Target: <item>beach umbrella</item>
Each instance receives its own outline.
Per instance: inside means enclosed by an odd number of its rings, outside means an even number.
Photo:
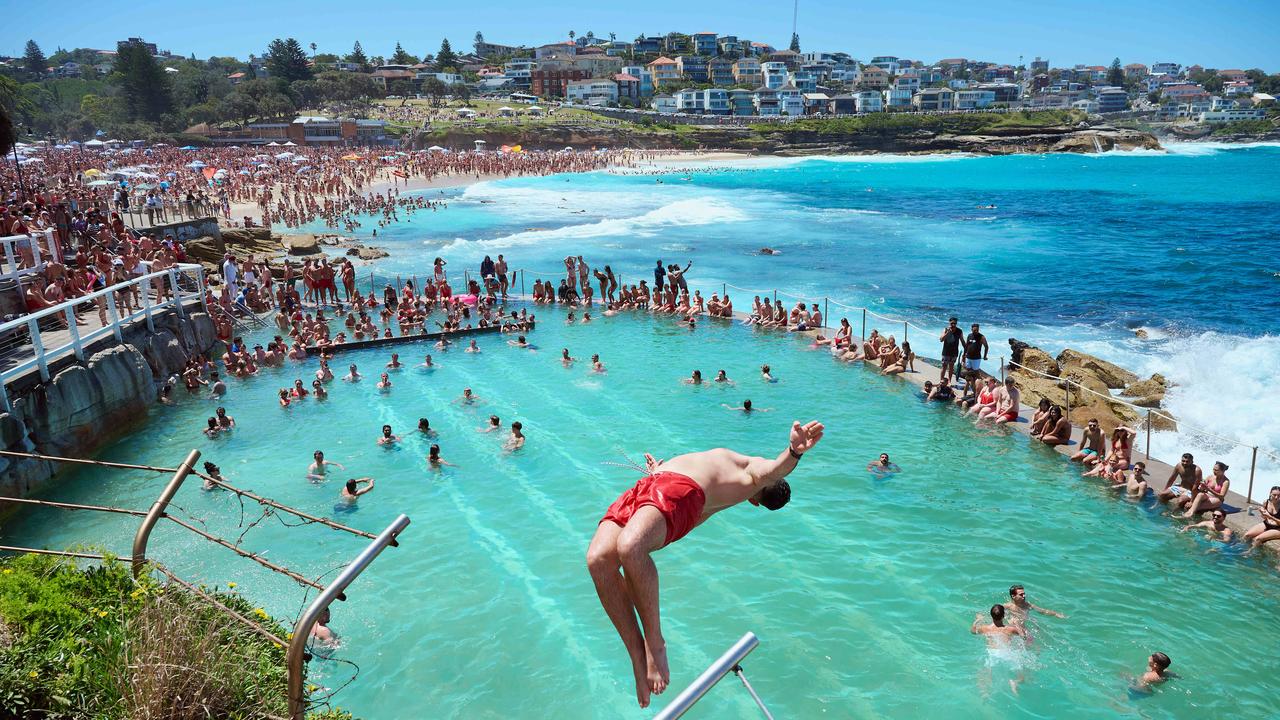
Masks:
[[[278,147],[281,145],[280,144],[274,141],[267,143],[266,147]]]
[[[93,186],[95,187],[99,186],[114,185],[113,181],[107,180],[96,180],[88,183],[89,186]]]
[[[362,159],[361,155],[353,153],[349,154],[341,157],[342,160],[346,160],[348,161]]]
[[[241,169],[243,170],[238,171],[239,176],[240,175],[251,175],[250,171]]]
[[[106,144],[100,140],[95,139],[85,142],[83,146],[88,147],[98,148],[102,147]]]
[[[166,173],[166,176],[171,177],[176,177],[177,173],[172,171]]]
[[[441,146],[437,145],[433,145],[427,149],[432,152],[440,152],[445,150],[445,148]]]
[[[140,172],[135,173],[136,178],[137,177],[149,179],[158,179],[159,175],[147,172]]]
[[[101,174],[101,171],[97,169],[90,169],[83,172],[84,176],[96,176]]]
[[[195,160],[185,166],[192,169],[201,169],[206,167],[206,164],[199,160]]]
[[[288,147],[293,147],[297,145],[291,141],[287,141],[287,142],[283,144],[283,146]]]
[[[292,152],[284,151],[273,156],[278,159],[284,159],[295,156]]]
[[[198,149],[194,146],[187,145],[189,146],[183,146],[179,148],[180,150],[189,151],[195,150]]]

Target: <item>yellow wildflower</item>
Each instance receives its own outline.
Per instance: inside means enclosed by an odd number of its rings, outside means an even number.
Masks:
[[[30,671],[29,675],[31,678],[35,678],[39,675],[38,671],[34,670]]]
[[[102,617],[106,617],[108,614],[108,612],[104,610],[98,612],[98,616],[101,618]]]
[[[13,570],[10,568],[4,568],[2,572],[5,576],[6,575],[12,574]]]
[[[233,589],[237,587],[237,583],[233,582],[228,582],[228,585],[227,583],[229,589]]]

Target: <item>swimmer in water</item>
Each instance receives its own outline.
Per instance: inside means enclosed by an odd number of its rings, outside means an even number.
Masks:
[[[330,609],[326,606],[320,613],[310,631],[310,638],[321,645],[327,648],[336,648],[339,643],[337,634],[332,631],[328,626],[331,619]]]
[[[1067,617],[1062,613],[1037,606],[1027,601],[1024,587],[1018,583],[1009,588],[1010,601],[1003,605],[1012,623],[1023,626],[1031,612],[1037,612],[1041,614],[1062,619]]]
[[[385,365],[389,369],[398,369],[402,367],[402,363],[400,362],[398,357],[398,353],[392,353],[390,361]]]
[[[388,373],[384,372],[380,375],[380,380],[375,387],[384,392],[389,391],[392,387],[392,383],[389,379]]]
[[[600,360],[598,354],[592,354],[592,371],[596,373],[602,374],[606,372],[605,366],[603,364]]]
[[[1021,625],[1005,625],[1005,605],[997,604],[990,607],[991,624],[984,624],[981,613],[975,614],[975,619],[971,626],[971,633],[984,636],[988,646],[988,671],[993,659],[1011,660],[1017,658],[1011,653],[1014,649],[1010,642],[1014,636],[1023,638],[1024,642],[1029,642],[1029,636]],[[1018,691],[1018,686],[1025,678],[1020,670],[1017,677],[1009,679],[1011,691],[1016,695]]]
[[[724,407],[731,410],[740,411],[746,414],[749,414],[753,412],[768,412],[772,409],[766,408],[755,408],[750,399],[746,399],[742,406],[732,406],[722,403],[722,407]]]
[[[868,463],[866,467],[867,471],[882,477],[886,475],[901,472],[900,467],[891,462],[887,453],[882,453],[879,458]]]
[[[443,351],[447,351],[451,343],[447,338],[441,337],[435,345],[435,348]]]
[[[562,354],[561,361],[564,366],[567,367],[571,366],[571,364],[577,361],[577,358],[571,357],[567,348],[562,348]]]
[[[499,416],[495,415],[491,415],[487,424],[477,429],[477,432],[488,433],[496,431],[501,429],[501,422]]]
[[[350,382],[354,382],[359,381],[362,377],[357,370],[357,366],[354,363],[349,366],[349,373],[341,379]]]
[[[725,383],[731,385],[736,384],[728,378],[725,370],[719,370],[715,379],[715,382],[720,383]]]
[[[438,469],[444,466],[458,467],[456,465],[443,459],[440,454],[440,447],[437,443],[430,446],[427,461],[432,468]]]
[[[400,436],[393,435],[391,426],[385,423],[382,427],[382,435],[377,439],[377,444],[387,446],[393,445],[401,440]]]
[[[1148,658],[1147,670],[1139,678],[1134,688],[1136,690],[1150,692],[1151,686],[1163,683],[1176,675],[1167,671],[1171,664],[1171,660],[1164,652],[1154,652]]]
[[[455,399],[456,404],[471,405],[480,401],[479,397],[475,395],[470,387],[465,387],[463,393],[459,398]]]
[[[503,445],[505,451],[512,452],[518,450],[524,446],[526,438],[522,432],[522,423],[518,421],[511,423],[510,431],[510,435]]]
[[[312,382],[312,393],[317,401],[319,401],[327,399],[328,393],[319,379],[314,379]]]
[[[524,335],[519,335],[516,340],[512,341],[508,341],[508,344],[515,347],[528,348],[529,346],[526,339]]]
[[[761,379],[766,382],[771,383],[775,383],[778,381],[772,375],[770,366],[767,364],[761,366]]]
[[[465,350],[465,352],[470,353],[480,353],[481,351],[477,344],[476,340],[471,339],[468,346]]]
[[[214,463],[206,461],[204,464],[205,473],[207,477],[203,479],[202,490],[210,491],[221,488],[216,482],[225,482],[225,480],[221,475],[219,467]]]
[[[425,418],[420,418],[417,427],[419,432],[428,437],[436,437],[437,435],[436,431],[430,427],[429,419]]]
[[[354,505],[358,497],[371,491],[374,489],[374,479],[370,477],[358,478],[360,479],[352,478],[347,480],[340,493],[340,497],[350,505]],[[359,487],[364,484],[366,487]]]
[[[327,480],[327,467],[335,467],[345,471],[345,467],[339,463],[326,460],[322,451],[318,450],[313,453],[313,463],[309,466],[306,477],[311,480],[320,481]]]
[[[433,362],[432,357],[429,353],[425,357],[424,361],[419,367],[430,370],[434,370],[437,366]]]
[[[700,370],[695,369],[689,378],[683,380],[682,382],[686,384],[700,385],[704,382]]]

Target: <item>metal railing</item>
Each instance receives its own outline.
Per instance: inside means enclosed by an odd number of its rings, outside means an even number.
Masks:
[[[747,680],[741,666],[741,661],[759,645],[759,640],[754,633],[748,632],[716,660],[660,712],[655,716],[655,720],[674,720],[681,717],[706,695],[724,676],[732,672],[738,676],[765,717],[769,720],[774,719],[757,694]]]
[[[14,361],[0,371],[0,403],[6,411],[11,408],[5,384],[35,368],[44,382],[50,380],[49,363],[71,353],[81,362],[85,359],[84,348],[94,342],[111,334],[121,343],[124,329],[138,321],[145,321],[149,330],[154,331],[154,313],[173,307],[179,315],[185,317],[184,304],[194,300],[203,301],[205,286],[203,266],[196,264],[183,264],[149,273],[14,319],[0,325],[0,357]],[[81,330],[83,313],[85,325],[96,310],[100,326],[91,330]]]
[[[78,511],[106,512],[144,518],[134,536],[130,559],[132,575],[136,579],[149,570],[159,572],[286,651],[287,689],[290,720],[304,720],[307,704],[303,691],[304,663],[312,657],[305,651],[311,632],[321,612],[335,600],[346,600],[345,590],[387,546],[398,546],[396,538],[411,521],[402,513],[377,536],[317,517],[233,486],[223,480],[193,470],[202,453],[193,449],[178,468],[167,468],[75,458],[58,457],[26,452],[0,451],[0,456],[166,473],[173,472],[172,477],[148,510],[15,497],[0,497],[0,501]],[[266,507],[288,513],[306,521],[371,539],[370,544],[355,557],[328,586],[322,586],[282,566],[274,564],[227,541],[203,531],[168,513],[169,504],[190,474],[195,474],[212,484],[253,500]],[[229,549],[301,584],[322,591],[298,619],[288,644],[258,623],[233,610],[201,588],[184,580],[162,564],[146,556],[152,530],[161,519],[167,519],[202,538]],[[0,545],[0,552],[44,554],[84,559],[105,560],[109,557],[102,553]]]
[[[59,262],[62,256],[55,232],[50,230],[36,231],[29,235],[19,235],[0,237],[0,244],[3,244],[3,258],[0,258],[0,281],[8,281],[13,283],[21,294],[23,282],[28,276],[43,273],[46,264],[45,257]]]
[[[1223,442],[1235,447],[1249,449],[1251,453],[1248,488],[1245,498],[1250,504],[1254,502],[1252,496],[1259,453],[1280,464],[1280,455],[1256,445],[1251,445],[1212,432],[1177,419],[1155,408],[1143,407],[1115,396],[1098,392],[1066,376],[1055,376],[1011,360],[1006,362],[1001,356],[1001,376],[1003,380],[1005,367],[1010,367],[1054,381],[1065,386],[1064,416],[1070,421],[1071,396],[1072,388],[1078,393],[1087,393],[1101,398],[1107,402],[1121,405],[1129,408],[1142,418],[1145,431],[1145,441],[1144,456],[1147,461],[1151,461],[1151,435],[1154,417],[1176,424],[1179,432],[1187,431]]]

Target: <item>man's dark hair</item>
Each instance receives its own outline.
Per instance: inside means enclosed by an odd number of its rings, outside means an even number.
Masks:
[[[353,478],[346,480],[346,490],[350,493],[354,494],[358,486],[356,480]]]
[[[1005,607],[1000,604],[996,604],[991,607],[990,612],[993,622],[998,627],[1004,627]]]
[[[778,510],[784,506],[789,502],[791,495],[791,490],[789,484],[784,479],[775,484],[762,489],[760,497],[760,504],[770,510]]]
[[[1164,652],[1154,652],[1151,657],[1157,667],[1162,671],[1166,670],[1171,664],[1171,660]]]
[[[1012,598],[1018,590],[1024,590],[1023,586],[1019,584],[1014,584],[1009,589],[1009,594]]]

